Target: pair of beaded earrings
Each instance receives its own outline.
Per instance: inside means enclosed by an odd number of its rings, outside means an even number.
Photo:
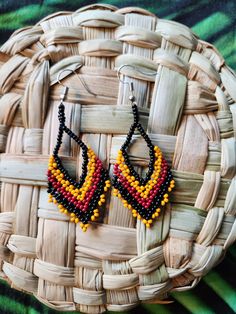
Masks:
[[[111,186],[108,171],[104,169],[101,161],[96,155],[92,149],[87,146],[84,142],[67,127],[65,123],[65,107],[63,102],[68,91],[68,87],[64,86],[64,92],[60,97],[60,101],[58,114],[59,124],[59,129],[57,139],[57,143],[49,160],[47,175],[48,183],[49,202],[53,202],[58,205],[59,211],[70,216],[70,221],[76,223],[80,222],[81,230],[86,231],[91,221],[96,221],[100,214],[100,209],[105,202],[105,194]],[[158,146],[154,146],[139,121],[138,107],[133,94],[133,84],[131,81],[129,99],[131,103],[134,120],[124,143],[118,152],[117,160],[114,166],[112,184],[114,188],[113,195],[122,199],[124,206],[131,210],[133,216],[141,220],[149,228],[153,222],[159,215],[161,210],[169,200],[169,194],[175,185],[171,171]],[[63,167],[62,162],[58,154],[61,144],[64,131],[81,147],[83,156],[82,173],[78,182],[71,178],[67,170]],[[150,163],[145,178],[140,177],[130,162],[128,150],[136,128],[146,142],[149,149]],[[119,80],[123,83],[127,83],[120,80],[120,71],[122,67],[131,65],[124,65],[119,68],[118,73]],[[57,81],[61,84],[59,79],[61,72],[59,73]],[[91,93],[85,85],[83,84],[86,89]]]

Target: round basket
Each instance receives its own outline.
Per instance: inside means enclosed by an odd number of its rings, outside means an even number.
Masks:
[[[158,18],[146,10],[131,7],[120,9],[103,4],[84,7],[75,12],[61,12],[48,16],[33,27],[17,30],[1,48],[0,57],[0,113],[1,191],[0,242],[1,276],[9,281],[12,287],[34,294],[40,301],[58,310],[78,311],[92,313],[128,310],[141,303],[162,303],[170,291],[181,291],[193,288],[206,273],[222,259],[228,247],[235,241],[236,235],[235,215],[236,211],[236,76],[213,46],[199,39],[188,27],[175,22]],[[79,225],[69,222],[69,217],[59,212],[56,206],[47,202],[47,179],[46,174],[48,159],[55,145],[58,129],[57,112],[61,94],[64,88],[57,80],[58,73],[65,68],[60,78],[62,84],[69,87],[65,105],[67,124],[70,129],[81,136],[82,140],[91,146],[111,174],[118,150],[125,139],[133,118],[129,98],[129,88],[117,79],[117,68],[127,63],[133,67],[123,67],[121,71],[126,80],[132,80],[142,123],[154,144],[160,147],[172,169],[176,185],[171,197],[171,201],[151,228],[147,228],[124,207],[120,199],[113,196],[110,192],[104,208],[105,216],[83,233]],[[65,168],[77,179],[81,172],[82,158],[79,146],[65,135],[60,151]],[[148,150],[144,141],[140,136],[136,136],[130,151],[130,160],[141,173],[145,173],[149,161]]]

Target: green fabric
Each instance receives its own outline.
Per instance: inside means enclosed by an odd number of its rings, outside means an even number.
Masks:
[[[202,39],[210,42],[216,46],[223,56],[229,66],[236,70],[236,0],[230,0],[226,1],[218,0],[212,0],[208,1],[204,0],[165,0],[149,1],[141,0],[130,1],[112,0],[108,1],[102,0],[98,2],[108,3],[118,7],[133,6],[142,7],[154,13],[160,17],[175,20],[188,26]],[[234,245],[226,255],[225,260],[206,276],[201,281],[195,288],[189,291],[172,293],[169,298],[173,303],[166,305],[155,305],[143,304],[129,313],[162,314],[186,314],[190,313],[197,314],[230,314],[236,313],[236,295],[235,291],[236,283],[235,277],[236,255],[236,246]],[[18,1],[8,0],[2,0],[0,3],[0,45],[7,40],[7,39],[15,29],[36,23],[40,19],[49,14],[58,11],[66,10],[73,11],[82,6],[97,2],[97,1],[63,0],[47,0],[41,1],[33,0],[29,1],[25,0]],[[39,313],[52,314],[57,312],[48,308],[40,303],[33,297],[10,288],[5,282],[0,281],[0,314],[35,314]]]

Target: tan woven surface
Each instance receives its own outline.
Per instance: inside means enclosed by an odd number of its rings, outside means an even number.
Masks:
[[[236,141],[236,76],[228,67],[219,53],[211,44],[202,41],[187,27],[176,22],[159,19],[147,11],[137,8],[118,9],[108,5],[94,5],[73,12],[60,12],[46,18],[33,27],[16,31],[0,50],[0,141],[1,161],[0,165],[1,185],[0,244],[1,276],[11,282],[12,287],[32,293],[42,302],[59,310],[76,310],[88,313],[129,310],[141,302],[155,303],[165,299],[169,291],[180,291],[193,288],[205,274],[224,257],[226,249],[236,240]],[[143,74],[129,67],[123,68],[122,73],[133,81],[142,123],[146,126],[153,143],[159,145],[172,167],[176,185],[170,204],[149,230],[139,221],[135,220],[119,199],[110,196],[105,206],[105,217],[84,233],[53,205],[47,202],[46,177],[47,162],[55,144],[58,127],[57,108],[62,87],[56,80],[58,72],[64,68],[76,71],[96,97],[87,92],[76,75],[66,72],[62,74],[63,84],[70,86],[65,105],[68,126],[86,142],[98,155],[111,174],[117,152],[124,140],[132,119],[132,112],[128,100],[128,87],[117,80],[116,69],[123,64],[134,65],[143,71],[157,73],[156,77]],[[80,175],[82,160],[78,146],[65,135],[60,152],[65,166],[74,177]],[[130,151],[131,161],[143,172],[148,163],[148,151],[143,140],[138,136]]]

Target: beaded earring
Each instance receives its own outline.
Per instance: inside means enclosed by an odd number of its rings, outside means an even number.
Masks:
[[[49,202],[52,202],[56,204],[61,212],[70,216],[70,221],[76,223],[80,222],[80,226],[84,232],[89,227],[89,222],[94,221],[98,218],[100,213],[98,208],[105,203],[105,192],[111,187],[108,172],[103,168],[101,160],[96,156],[92,149],[86,146],[83,141],[68,128],[65,124],[65,107],[63,102],[69,88],[63,85],[65,87],[64,92],[60,97],[60,103],[58,109],[59,128],[57,138],[57,142],[53,152],[49,159],[48,169],[47,173],[48,183]],[[67,170],[63,166],[62,162],[58,154],[62,141],[63,134],[64,132],[70,136],[80,147],[82,151],[83,162],[82,167],[82,173],[78,182],[71,178]],[[58,75],[57,81],[61,84],[59,79],[60,75]]]
[[[123,84],[128,83],[130,88],[130,94],[129,99],[131,103],[134,121],[130,128],[128,134],[124,143],[118,152],[117,160],[114,166],[113,175],[113,195],[122,199],[123,205],[132,211],[133,216],[141,220],[149,228],[153,222],[160,214],[161,210],[169,201],[169,193],[171,192],[175,185],[171,171],[159,147],[153,145],[149,137],[139,121],[138,107],[133,94],[133,83],[124,82],[120,78],[120,71],[122,67],[131,65],[122,65],[118,71],[118,78]],[[134,134],[135,129],[137,129],[146,142],[149,149],[150,162],[149,163],[149,168],[146,174],[145,178],[140,177],[130,162],[128,154],[128,149]]]

